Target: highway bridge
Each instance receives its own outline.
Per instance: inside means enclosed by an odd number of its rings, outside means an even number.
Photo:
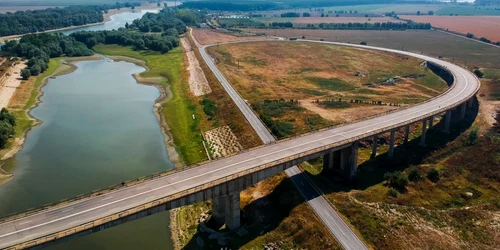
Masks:
[[[480,86],[480,81],[469,71],[451,63],[423,55],[402,51],[350,44],[330,43],[338,45],[385,51],[419,58],[449,73],[453,78],[453,83],[447,91],[439,96],[417,105],[411,107],[353,123],[327,129],[279,142],[275,142],[231,156],[189,167],[184,170],[158,174],[94,193],[0,219],[0,249],[17,249],[42,247],[57,242],[88,234],[159,212],[205,200],[214,200],[213,214],[215,218],[226,223],[227,228],[235,229],[240,226],[239,213],[239,192],[252,185],[302,162],[319,157],[324,157],[326,168],[336,169],[343,172],[350,178],[356,174],[358,142],[389,131],[394,139],[394,130],[407,129],[412,123],[423,122],[423,141],[428,121],[432,121],[434,116],[445,113],[444,131],[450,128],[451,110],[458,108],[461,117],[465,116],[465,109],[474,97]],[[389,154],[394,153],[394,140],[391,140]]]

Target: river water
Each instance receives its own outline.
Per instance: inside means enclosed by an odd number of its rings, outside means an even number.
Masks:
[[[101,60],[76,63],[77,70],[70,74],[51,79],[43,89],[42,103],[30,113],[43,122],[28,134],[24,148],[13,158],[6,163],[4,168],[15,174],[15,178],[0,188],[0,216],[49,203],[135,178],[174,168],[173,164],[168,157],[162,133],[153,109],[154,103],[161,93],[155,87],[137,84],[131,75],[146,70],[131,63],[117,62],[105,58]],[[51,249],[172,249],[170,234],[168,213],[162,213],[148,217],[52,247]],[[92,30],[117,28],[141,16],[144,13],[125,13],[114,15],[109,23],[80,29]]]

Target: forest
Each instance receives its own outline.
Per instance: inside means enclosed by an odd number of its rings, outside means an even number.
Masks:
[[[83,25],[102,22],[104,21],[103,12],[106,12],[110,9],[136,6],[141,5],[138,3],[118,3],[114,5],[75,6],[63,8],[53,8],[41,10],[27,11],[20,11],[13,13],[0,14],[0,36],[4,36],[17,35],[40,32],[74,26],[78,26]]]
[[[6,108],[2,108],[0,112],[0,148],[4,148],[6,143],[7,143],[8,139],[14,136],[15,131],[14,127],[16,123],[16,121],[15,116],[8,112]]]

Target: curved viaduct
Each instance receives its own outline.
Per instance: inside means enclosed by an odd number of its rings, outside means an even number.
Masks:
[[[416,57],[442,68],[453,76],[453,83],[446,92],[435,98],[409,108],[353,123],[320,131],[280,142],[272,143],[231,156],[193,166],[184,170],[157,174],[93,193],[0,219],[0,249],[16,249],[44,247],[54,242],[58,242],[99,231],[116,225],[159,212],[205,200],[214,200],[213,214],[216,219],[226,223],[227,227],[231,229],[239,227],[239,192],[244,189],[301,162],[323,156],[327,167],[343,170],[349,178],[354,175],[357,167],[357,145],[359,141],[386,132],[392,132],[418,122],[427,122],[435,115],[446,113],[445,124],[449,124],[452,109],[459,107],[463,116],[467,104],[476,94],[480,86],[480,81],[470,72],[454,64],[423,55],[408,52],[368,46],[314,41],[314,42],[380,50]],[[202,56],[206,47],[202,47]]]

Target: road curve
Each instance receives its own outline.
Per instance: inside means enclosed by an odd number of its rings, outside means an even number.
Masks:
[[[322,192],[316,187],[312,181],[304,175],[296,165],[291,168],[286,170],[285,173],[290,179],[301,195],[320,220],[326,227],[329,231],[346,250],[368,250],[368,248],[358,236],[340,216],[334,208],[328,202],[325,197],[322,196]],[[215,60],[206,52],[206,48],[216,45],[208,45],[200,48],[200,52],[204,60],[227,92],[259,136],[264,143],[275,142],[276,140],[263,123],[245,102],[215,65]],[[254,41],[243,41],[243,43],[248,42],[256,42]]]
[[[306,152],[318,152],[326,147],[350,143],[354,140],[366,138],[380,132],[402,127],[458,106],[473,97],[477,92],[480,86],[479,80],[470,72],[456,65],[427,56],[408,52],[372,47],[348,44],[337,44],[339,45],[366,48],[402,54],[415,57],[432,62],[448,69],[455,76],[455,82],[445,93],[424,103],[402,110],[339,127],[329,129],[280,142],[274,143],[215,161],[169,175],[161,177],[94,197],[72,202],[66,205],[47,209],[22,218],[0,222],[0,249],[39,238],[87,223],[92,222],[100,218],[121,212],[159,199],[177,194],[185,190],[191,190],[203,184],[211,183],[266,164],[273,164],[285,158],[296,158]]]

